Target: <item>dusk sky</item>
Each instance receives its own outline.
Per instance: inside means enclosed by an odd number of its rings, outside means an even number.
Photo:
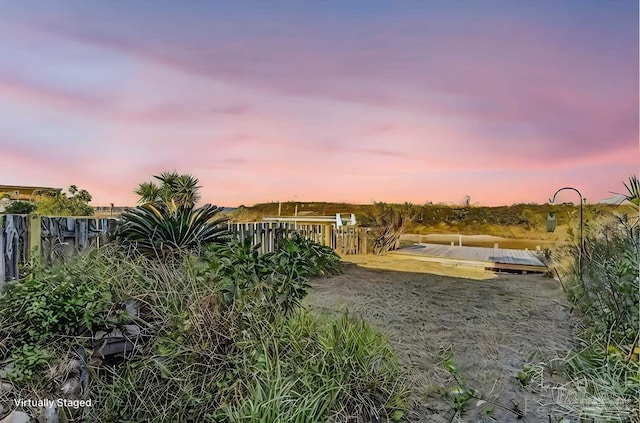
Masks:
[[[638,0],[566,1],[371,1],[0,1],[0,184],[61,187],[75,184],[93,194],[93,205],[135,205],[135,186],[168,169],[199,177],[204,201],[226,206],[274,201],[425,202],[461,203],[468,194],[473,204],[492,205],[547,201],[558,188],[569,185],[578,188],[591,203],[625,190],[622,183],[640,168],[639,127]],[[561,201],[577,201],[570,191],[558,196]]]

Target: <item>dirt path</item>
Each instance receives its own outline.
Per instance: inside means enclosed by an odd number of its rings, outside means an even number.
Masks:
[[[338,310],[361,316],[388,334],[396,350],[413,393],[414,411],[409,415],[410,421],[431,422],[451,422],[453,401],[446,394],[457,385],[442,364],[444,351],[453,352],[455,365],[468,387],[475,389],[480,396],[512,409],[514,403],[526,411],[525,419],[518,420],[515,414],[494,406],[493,421],[549,422],[549,413],[540,403],[548,399],[523,389],[516,377],[526,363],[548,361],[562,354],[570,345],[574,336],[574,328],[569,313],[569,308],[558,282],[540,275],[502,275],[465,273],[464,269],[447,269],[434,265],[429,268],[403,262],[394,266],[394,259],[387,257],[379,260],[371,257],[359,258],[360,265],[348,264],[344,275],[327,279],[317,279],[312,282],[313,288],[306,302],[321,311]],[[458,422],[480,422],[483,406],[476,406],[478,400],[470,400]],[[421,273],[416,270],[437,271],[440,275]],[[363,267],[388,267],[396,270],[383,270]],[[462,276],[452,277],[445,274]]]

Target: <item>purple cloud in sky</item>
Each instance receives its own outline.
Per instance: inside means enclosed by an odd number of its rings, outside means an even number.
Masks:
[[[96,204],[134,204],[133,187],[165,169],[189,172],[200,178],[205,200],[230,205],[287,199],[368,202],[372,199],[391,201],[454,201],[468,194],[482,204],[545,201],[558,186],[576,185],[593,201],[606,196],[638,169],[638,2],[569,1],[565,2],[461,1],[449,2],[207,2],[178,4],[171,2],[100,2],[58,1],[33,7],[20,3],[7,4],[0,20],[0,139],[5,165],[0,168],[0,177],[8,184],[67,186],[74,183],[92,192]]]

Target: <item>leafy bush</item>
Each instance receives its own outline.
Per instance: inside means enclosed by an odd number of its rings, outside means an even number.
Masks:
[[[91,193],[83,189],[79,189],[76,185],[71,185],[68,189],[68,194],[58,190],[38,191],[34,192],[37,208],[37,213],[41,215],[58,216],[91,216],[95,213],[93,207],[89,205],[92,199]]]
[[[212,205],[207,204],[199,208],[181,206],[176,208],[172,208],[162,205],[146,204],[126,211],[121,215],[121,222],[116,229],[115,234],[116,240],[148,257],[156,257],[165,258],[170,255],[184,251],[192,251],[211,243],[228,243],[227,230],[223,224],[227,219],[216,217],[222,209]]]
[[[227,245],[213,245],[205,256],[209,269],[215,272],[216,276],[221,279],[227,304],[237,300],[245,290],[262,286],[262,292],[269,297],[271,303],[288,312],[299,306],[301,301],[307,294],[309,277],[316,276],[338,274],[343,272],[339,256],[330,248],[311,241],[294,232],[288,237],[281,239],[275,252],[259,255],[259,245],[253,245],[251,239],[247,238],[242,242],[234,241]]]
[[[10,204],[6,206],[3,213],[8,214],[29,214],[37,210],[37,206],[34,202],[30,201],[15,201]]]
[[[48,269],[35,268],[31,275],[18,281],[8,283],[6,293],[0,296],[0,322],[11,321],[10,325],[0,325],[0,334],[29,342],[43,342],[55,335],[78,335],[86,330],[91,331],[97,325],[101,324],[111,305],[111,295],[107,281],[95,277],[95,272],[100,264],[89,255],[76,256],[68,263]]]
[[[246,289],[252,288],[261,283],[270,272],[272,271],[265,267],[264,257],[259,254],[259,245],[253,245],[250,238],[247,238],[241,242],[234,240],[226,245],[215,244],[209,247],[208,251],[205,253],[204,258],[209,267],[209,270],[214,270],[217,278],[219,278],[225,293],[224,295],[225,301],[229,304]]]
[[[279,244],[277,251],[267,254],[262,257],[264,264],[261,268],[272,269],[271,281],[274,291],[274,302],[287,312],[299,306],[301,301],[307,294],[309,286],[307,282],[309,277],[325,275],[338,274],[342,272],[339,256],[330,248],[316,243],[306,239],[297,233],[293,233],[291,237],[285,237]]]
[[[8,283],[4,292],[0,294],[0,383],[4,374],[7,380],[20,387],[27,387],[36,392],[49,388],[55,375],[49,370],[71,349],[73,344],[85,344],[96,330],[104,329],[111,324],[109,315],[114,306],[109,284],[111,278],[118,277],[118,266],[111,267],[104,258],[113,253],[109,247],[102,250],[94,250],[72,258],[64,264],[45,269],[37,267],[27,269],[31,272],[22,279]],[[0,389],[0,403],[4,393]]]
[[[314,276],[322,276],[339,274],[343,271],[339,256],[330,247],[322,245],[305,238],[297,232],[293,232],[291,235],[280,240],[277,251],[266,255],[266,259],[271,262],[279,273],[289,273],[290,279],[297,279],[306,278]]]
[[[578,350],[571,353],[567,359],[565,369],[580,403],[598,405],[590,417],[604,421],[640,421],[640,408],[637,404],[637,399],[640,395],[640,383],[638,357],[636,348],[640,345],[640,276],[638,272],[640,265],[640,229],[635,218],[629,219],[624,213],[614,220],[594,221],[588,223],[583,248],[571,248],[561,253],[559,259],[569,258],[570,265],[568,273],[568,293],[586,325],[580,335],[582,340]],[[629,185],[624,184],[629,192],[628,200],[637,205],[637,178],[631,177]],[[635,209],[633,215],[638,215]]]
[[[600,234],[586,237],[583,258],[582,269],[574,269],[573,284],[571,292],[573,300],[584,316],[592,331],[605,334],[615,343],[630,344],[636,340],[640,326],[640,278],[638,272],[640,265],[640,232],[628,226],[623,219],[616,226],[606,225]]]

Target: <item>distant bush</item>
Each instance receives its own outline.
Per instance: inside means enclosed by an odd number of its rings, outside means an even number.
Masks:
[[[37,207],[37,213],[41,215],[50,216],[92,216],[94,213],[94,208],[88,204],[93,200],[91,195],[86,189],[79,189],[76,185],[72,185],[68,188],[67,193],[60,191],[35,191],[34,194]]]
[[[371,228],[370,235],[373,245],[372,249],[374,254],[381,255],[398,248],[400,237],[406,229],[408,223],[416,219],[418,212],[416,206],[409,203],[401,205],[394,205],[378,202],[374,206],[364,218],[362,224]]]
[[[510,238],[519,237],[537,237],[546,236],[546,217],[549,212],[556,213],[558,229],[552,237],[556,240],[566,241],[566,225],[574,226],[577,222],[578,205],[567,203],[553,205],[547,204],[515,204],[508,206],[485,207],[472,205],[468,206],[437,204],[414,205],[408,204],[391,204],[385,203],[361,205],[338,203],[306,203],[282,202],[280,211],[282,215],[293,215],[297,206],[299,213],[310,215],[331,215],[348,212],[354,213],[359,226],[371,227],[378,226],[374,216],[380,213],[380,205],[385,204],[391,209],[409,213],[403,222],[403,232],[415,234],[446,233],[477,234],[492,235]],[[255,221],[267,216],[278,216],[279,203],[256,204],[255,206],[240,208],[229,215],[232,221]],[[584,206],[585,215],[610,216],[615,212],[616,206],[607,204],[588,204]]]
[[[4,213],[9,214],[29,214],[37,210],[37,206],[35,202],[29,201],[15,201],[5,207]]]

